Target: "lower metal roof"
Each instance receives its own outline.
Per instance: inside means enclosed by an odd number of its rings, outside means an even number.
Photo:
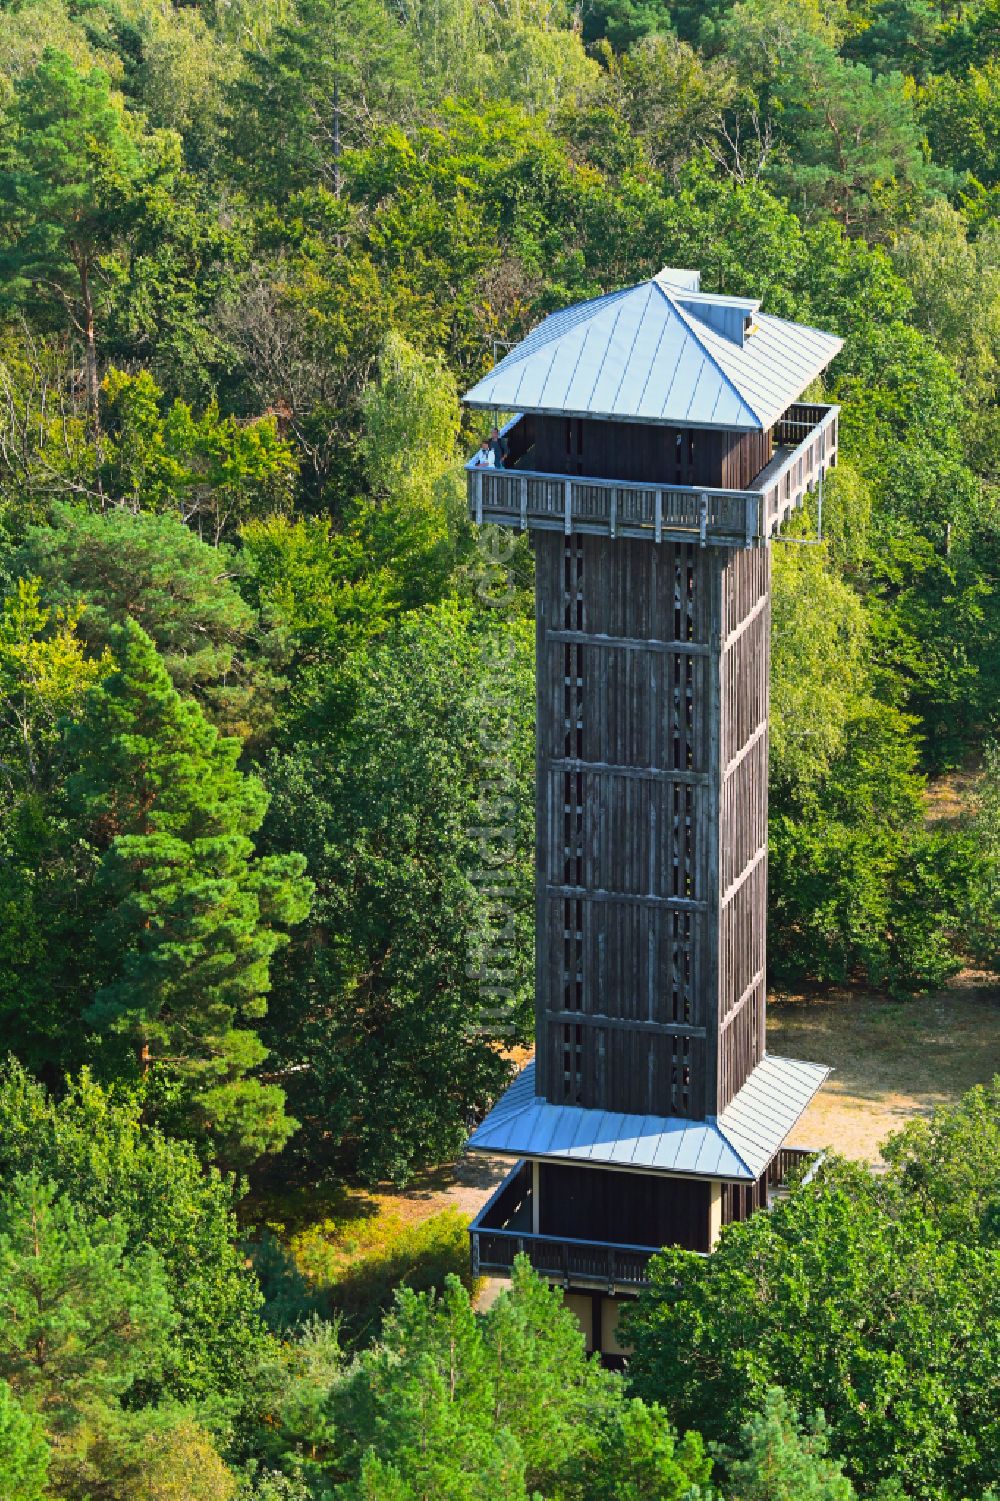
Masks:
[[[759,1178],[831,1071],[821,1064],[768,1055],[761,1061],[721,1116],[695,1121],[684,1118],[626,1114],[568,1105],[553,1105],[535,1093],[535,1064],[528,1063],[467,1142],[468,1149],[518,1157],[541,1158],[733,1181],[754,1181]]]

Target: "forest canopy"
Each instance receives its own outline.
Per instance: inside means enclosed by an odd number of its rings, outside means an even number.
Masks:
[[[771,984],[863,980],[898,993],[937,986],[962,965],[996,960],[992,813],[999,661],[996,393],[1000,355],[1000,244],[993,204],[989,7],[934,17],[918,7],[742,0],[742,4],[487,8],[462,0],[424,9],[348,0],[244,8],[21,0],[0,8],[0,527],[2,740],[0,1001],[13,1049],[51,1084],[81,1065],[144,1090],[149,1113],[225,1164],[248,1166],[279,1151],[305,1171],[400,1177],[449,1153],[504,1079],[499,1045],[527,1040],[530,1021],[531,552],[475,532],[465,514],[460,461],[482,434],[457,395],[547,311],[679,264],[699,267],[705,287],[762,297],[764,309],[838,332],[845,342],[820,394],[841,404],[841,462],[826,489],[820,548],[813,504],[774,549],[769,943]],[[957,826],[927,825],[926,777],[985,766],[980,801]],[[483,851],[512,878],[503,904],[479,877]],[[137,782],[129,764],[139,727],[152,760]],[[397,1112],[392,1133],[372,1129],[374,1098]],[[165,787],[182,759],[189,790]],[[508,944],[499,974],[482,961]]]
[[[0,1325],[0,1491],[14,1499],[251,1501],[695,1497],[979,1501],[995,1478],[995,1193],[931,1171],[918,1132],[904,1139],[881,1186],[836,1165],[795,1208],[735,1231],[703,1273],[669,1252],[637,1314],[633,1386],[590,1368],[557,1300],[522,1267],[510,1294],[479,1322],[457,1282],[377,1311],[378,1339],[358,1349],[255,1247],[256,1270],[239,1247],[238,1194],[406,1180],[451,1156],[508,1079],[532,1027],[533,557],[524,539],[469,524],[461,464],[488,430],[458,397],[548,312],[678,266],[698,267],[703,285],[840,335],[844,348],[810,396],[841,404],[839,466],[773,547],[769,985],[866,984],[900,997],[939,988],[963,967],[1000,965],[1000,509],[1000,29],[994,0],[934,8],[919,0],[500,0],[194,0],[0,0],[0,1016],[11,1059],[0,1090]],[[961,769],[975,789],[960,819],[928,819],[928,781]],[[781,1302],[836,1283],[840,1299],[788,1344]],[[828,1376],[826,1318],[863,1331],[849,1350],[851,1397]],[[756,1355],[738,1370],[717,1353],[724,1310],[737,1310]],[[950,1310],[939,1335],[967,1353],[957,1386],[924,1340],[938,1301]],[[969,1146],[968,1117],[996,1125],[993,1096],[934,1129]],[[32,1364],[24,1335],[45,1306],[50,1355]],[[745,1258],[775,1295],[769,1320],[747,1294]],[[298,1311],[279,1320],[268,1275]]]

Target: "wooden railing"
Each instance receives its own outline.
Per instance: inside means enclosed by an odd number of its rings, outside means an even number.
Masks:
[[[788,1187],[790,1178],[796,1177],[802,1173],[799,1183],[804,1184],[810,1181],[819,1167],[825,1156],[825,1152],[814,1148],[782,1147],[768,1167],[767,1182],[769,1189],[784,1189]]]
[[[648,1284],[648,1266],[658,1247],[535,1234],[531,1229],[532,1173],[529,1162],[521,1162],[510,1172],[473,1221],[469,1230],[473,1275],[509,1273],[518,1254],[525,1254],[536,1271],[562,1283],[640,1288]],[[790,1175],[797,1175],[807,1166],[800,1183],[808,1182],[825,1155],[811,1148],[784,1147],[776,1155],[767,1172],[768,1200],[781,1196]]]
[[[549,1278],[562,1281],[565,1285],[594,1284],[612,1289],[616,1287],[642,1287],[648,1284],[648,1265],[658,1248],[591,1242],[502,1231],[484,1231],[472,1228],[470,1232],[473,1275],[510,1272],[517,1254],[525,1254],[536,1271]]]
[[[646,1284],[648,1263],[658,1248],[541,1235],[531,1232],[531,1164],[523,1161],[510,1172],[469,1227],[473,1275],[510,1272],[517,1254],[525,1254],[538,1273],[564,1282],[639,1287]]]
[[[775,427],[776,443],[795,443],[790,452],[783,446],[747,491],[741,491],[556,475],[522,467],[532,456],[528,449],[520,459],[516,438],[517,418],[504,429],[516,467],[501,469],[478,466],[473,458],[466,466],[470,513],[479,525],[485,522],[521,528],[667,540],[696,541],[703,545],[747,546],[772,534],[836,460],[838,408],[794,404]]]
[[[777,532],[793,510],[801,505],[807,492],[821,485],[824,475],[836,462],[839,431],[839,407],[796,403],[790,407],[774,429],[774,440],[779,452],[753,484],[760,497],[759,525],[761,537],[768,537]]]
[[[635,483],[616,483],[605,479],[556,476],[533,471],[470,467],[468,473],[470,513],[479,525],[486,522],[535,530],[550,530],[663,540],[703,541],[733,546],[750,545],[757,534],[759,497],[754,493]]]

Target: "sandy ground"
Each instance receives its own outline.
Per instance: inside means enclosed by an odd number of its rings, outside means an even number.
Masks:
[[[895,1002],[883,997],[835,990],[821,996],[797,997],[768,1004],[768,1047],[774,1053],[826,1062],[836,1070],[790,1136],[791,1144],[831,1147],[850,1158],[878,1160],[881,1140],[908,1119],[955,1099],[976,1083],[985,1083],[1000,1071],[1000,992],[993,977],[967,971],[940,995]]]

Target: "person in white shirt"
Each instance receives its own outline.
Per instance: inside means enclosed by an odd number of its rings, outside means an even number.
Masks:
[[[474,467],[495,467],[495,458],[494,451],[488,439],[484,439],[480,449],[475,456],[472,462]]]

